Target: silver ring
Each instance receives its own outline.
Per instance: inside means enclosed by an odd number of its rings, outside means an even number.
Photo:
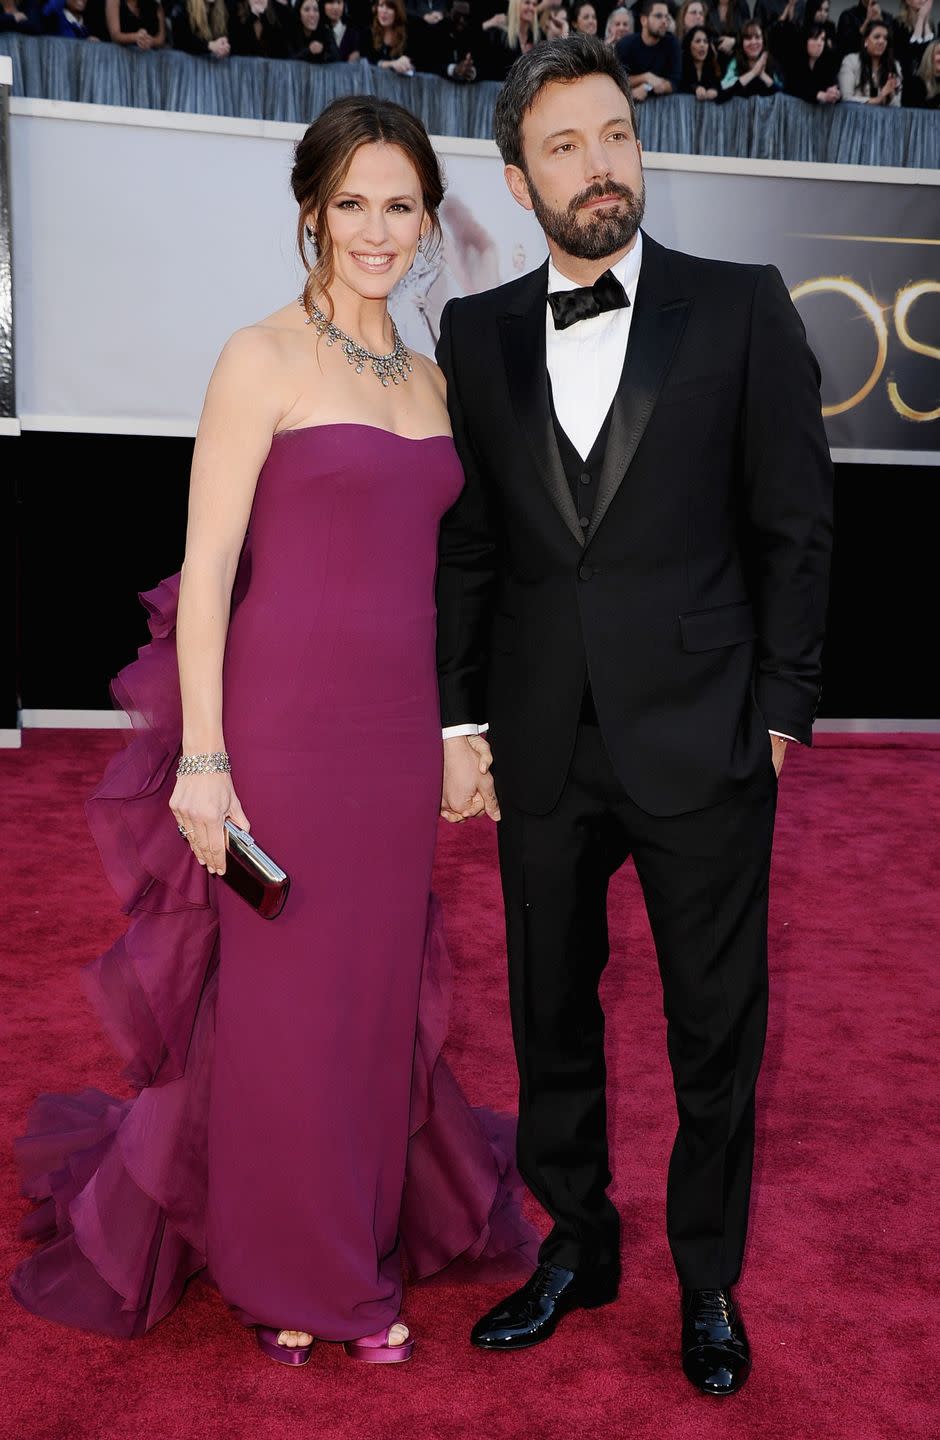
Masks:
[[[179,833],[183,836],[187,838],[191,838],[193,832],[188,832],[183,824],[178,824]]]

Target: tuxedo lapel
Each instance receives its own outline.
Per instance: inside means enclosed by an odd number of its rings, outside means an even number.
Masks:
[[[537,472],[562,519],[579,546],[584,547],[585,540],[556,441],[549,400],[545,337],[547,281],[547,263],[527,277],[529,283],[518,287],[513,305],[500,318],[500,336],[509,390],[515,415],[530,447]]]
[[[590,543],[623,481],[642,438],[684,330],[691,301],[677,296],[669,283],[666,252],[643,232],[643,255],[626,356],[620,384],[613,402],[609,435],[592,520],[586,540]]]

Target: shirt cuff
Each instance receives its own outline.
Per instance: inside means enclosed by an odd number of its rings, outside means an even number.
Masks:
[[[442,728],[442,739],[446,739],[464,736],[485,734],[488,729],[488,722],[481,725],[469,724],[458,725]]]
[[[770,729],[769,734],[793,743],[800,743],[795,737]]]

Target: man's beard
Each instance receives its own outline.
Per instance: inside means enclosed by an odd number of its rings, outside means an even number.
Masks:
[[[626,248],[633,240],[642,222],[645,209],[645,185],[642,180],[638,194],[626,186],[611,180],[604,183],[597,182],[573,197],[564,210],[555,210],[548,205],[527,175],[529,193],[536,218],[548,238],[567,254],[578,259],[599,260]],[[616,211],[602,210],[593,212],[586,221],[579,214],[580,206],[607,195],[617,195],[624,204]]]

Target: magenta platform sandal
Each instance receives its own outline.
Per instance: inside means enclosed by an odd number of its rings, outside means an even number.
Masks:
[[[275,1329],[258,1325],[255,1330],[257,1344],[264,1354],[276,1362],[287,1365],[297,1366],[306,1364],[311,1357],[312,1345],[288,1347],[278,1343],[278,1336],[286,1327]]]
[[[382,1364],[403,1363],[411,1358],[414,1348],[414,1340],[411,1336],[401,1345],[393,1346],[388,1343],[390,1330],[401,1321],[396,1321],[380,1331],[355,1341],[344,1342],[344,1350],[349,1357],[368,1363]]]

